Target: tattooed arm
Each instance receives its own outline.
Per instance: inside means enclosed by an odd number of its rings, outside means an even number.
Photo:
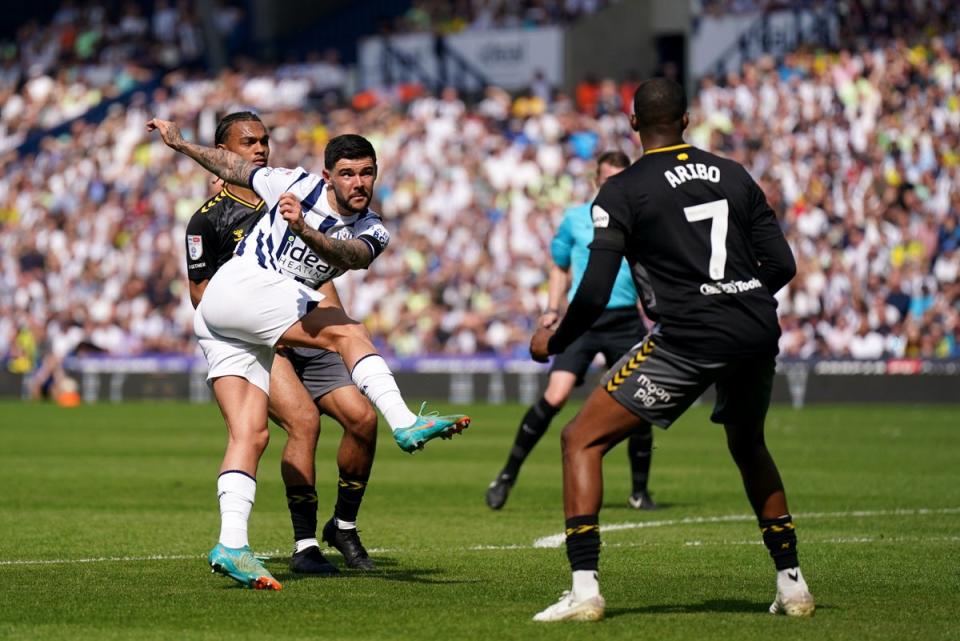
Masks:
[[[282,217],[287,221],[290,231],[302,239],[307,246],[332,266],[345,270],[364,269],[370,265],[374,257],[370,247],[365,241],[358,239],[341,240],[329,237],[321,232],[306,225],[304,220],[300,200],[290,192],[282,194],[279,201],[279,211]]]
[[[185,141],[179,129],[175,123],[158,119],[153,119],[147,123],[147,130],[159,132],[164,143],[173,149],[193,159],[207,170],[229,183],[249,188],[250,176],[257,166],[229,150],[206,147]]]

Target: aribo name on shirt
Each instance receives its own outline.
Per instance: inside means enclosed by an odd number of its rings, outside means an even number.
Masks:
[[[692,180],[707,180],[714,183],[719,183],[720,179],[720,171],[718,167],[701,163],[687,163],[684,165],[678,165],[671,170],[664,171],[664,175],[673,189],[687,181]]]

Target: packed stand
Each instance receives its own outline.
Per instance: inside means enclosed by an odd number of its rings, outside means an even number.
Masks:
[[[692,143],[717,150],[743,163],[757,177],[781,219],[798,261],[798,277],[779,295],[783,330],[781,353],[789,357],[850,357],[868,359],[891,357],[943,358],[960,356],[960,249],[960,158],[956,151],[960,142],[960,68],[955,37],[909,47],[900,40],[880,49],[830,56],[806,53],[791,53],[780,66],[769,58],[744,67],[742,74],[730,74],[719,87],[711,78],[703,81],[693,110],[699,115],[687,133]]]
[[[388,26],[389,31],[396,33],[431,32],[442,34],[451,34],[466,30],[478,30],[524,28],[532,28],[565,23],[595,12],[609,4],[609,0],[414,0],[410,9]]]
[[[143,14],[139,3],[129,2],[116,12],[109,11],[97,2],[78,3],[69,0],[62,2],[48,25],[32,21],[19,28],[14,39],[0,45],[0,153],[21,145],[30,133],[47,130],[80,116],[103,101],[124,93],[151,79],[160,70],[178,68],[197,62],[203,53],[201,26],[191,3],[184,0],[157,0],[150,15]],[[243,16],[239,9],[223,6],[217,12],[217,27],[227,39],[241,30]]]
[[[112,111],[97,125],[77,125],[69,135],[46,141],[39,155],[0,165],[0,339],[9,365],[20,367],[45,350],[60,356],[78,351],[133,355],[149,352],[195,353],[191,309],[186,292],[183,238],[185,222],[212,191],[211,176],[144,133],[144,123],[153,115],[178,121],[188,136],[210,143],[217,116],[238,108],[259,107],[271,129],[272,165],[320,169],[325,141],[340,133],[359,132],[372,139],[381,163],[374,203],[394,235],[389,248],[368,271],[348,274],[336,282],[350,314],[365,321],[384,352],[397,355],[493,353],[524,358],[532,325],[546,301],[546,270],[549,242],[565,206],[590,200],[592,160],[599,151],[619,147],[635,159],[640,151],[625,118],[624,86],[613,84],[605,99],[579,105],[575,96],[514,97],[492,87],[477,105],[466,106],[453,90],[399,104],[386,96],[364,108],[303,109],[304,88],[269,69],[248,68],[213,78],[171,74],[165,87]],[[957,357],[960,324],[960,196],[954,187],[960,177],[960,63],[954,38],[912,48],[897,42],[883,49],[830,56],[796,53],[779,65],[765,59],[718,83],[708,78],[693,102],[689,141],[742,161],[760,182],[781,219],[798,259],[798,277],[779,295],[784,333],[780,348],[786,357]]]

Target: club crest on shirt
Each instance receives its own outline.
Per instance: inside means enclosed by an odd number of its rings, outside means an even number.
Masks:
[[[603,208],[598,205],[594,205],[591,211],[592,215],[593,225],[596,228],[607,228],[609,224],[610,216]]]
[[[187,244],[188,254],[191,260],[198,260],[203,254],[202,236],[198,235],[187,235]]]

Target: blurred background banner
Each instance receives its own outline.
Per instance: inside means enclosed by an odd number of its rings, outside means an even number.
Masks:
[[[782,360],[778,365],[773,392],[773,402],[788,403],[797,409],[812,404],[852,403],[956,403],[960,360],[891,359],[887,360],[830,360],[808,361]],[[546,368],[527,359],[508,359],[493,357],[450,357],[388,358],[391,370],[403,372],[404,392],[425,398],[442,399],[455,404],[485,403],[495,405],[516,402],[527,405],[539,399],[547,379]],[[77,393],[84,402],[159,399],[181,399],[208,403],[213,398],[206,383],[207,363],[201,358],[165,355],[150,357],[104,357],[68,358],[64,364],[65,375],[78,382]],[[31,398],[31,378],[4,372],[0,374],[0,397]],[[573,398],[584,399],[599,380],[601,373],[597,368],[585,385],[573,391]],[[712,400],[713,392],[708,390],[703,400]]]
[[[360,132],[375,144],[381,165],[373,203],[393,235],[389,249],[368,271],[348,274],[336,282],[349,314],[365,322],[380,349],[417,384],[420,376],[443,396],[518,399],[540,384],[541,369],[527,361],[527,342],[546,299],[550,240],[566,208],[593,199],[593,160],[602,151],[619,148],[635,160],[643,152],[627,121],[639,79],[661,74],[682,81],[690,93],[689,142],[740,161],[762,186],[798,259],[798,277],[778,295],[783,363],[780,399],[878,398],[959,399],[954,380],[960,349],[960,67],[958,3],[934,0],[912,2],[729,0],[642,2],[624,0],[108,1],[35,1],[0,14],[0,354],[2,395],[53,397],[61,387],[88,399],[168,395],[205,399],[186,286],[184,248],[185,222],[214,192],[210,176],[145,133],[144,124],[153,115],[178,121],[187,138],[211,145],[218,118],[232,111],[253,109],[271,130],[271,165],[320,170],[326,141],[339,133]],[[871,383],[842,385],[842,377],[868,377]]]
[[[467,91],[472,89],[480,91],[490,84],[511,91],[524,91],[535,77],[552,86],[565,85],[564,64],[564,32],[555,26],[530,29],[502,29],[458,33],[447,36],[428,34],[410,34],[391,37],[373,37],[365,39],[359,45],[359,85],[364,89],[383,89],[402,79],[413,80],[421,76],[440,88],[452,85]]]

